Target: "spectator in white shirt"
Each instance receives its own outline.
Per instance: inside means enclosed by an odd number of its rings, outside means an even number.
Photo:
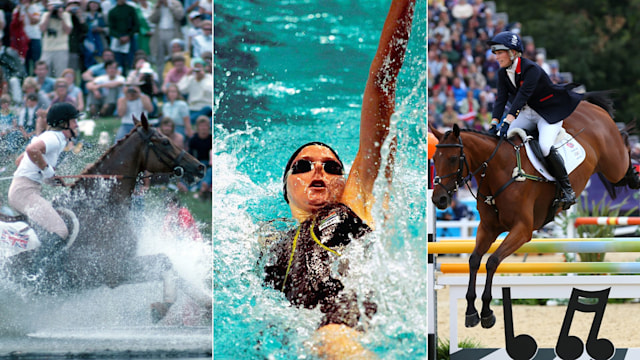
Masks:
[[[114,61],[109,61],[105,62],[106,74],[97,77],[85,85],[88,91],[87,102],[89,106],[91,116],[112,116],[116,108],[118,98],[122,97],[122,90],[125,80],[123,76],[118,73],[118,64]]]
[[[206,20],[202,22],[201,30],[202,28],[202,34],[195,36],[192,43],[193,49],[193,57],[201,57],[204,52],[209,51],[213,52],[212,24],[212,21]]]
[[[198,116],[205,115],[211,118],[212,114],[213,79],[212,74],[206,73],[204,68],[206,64],[201,58],[194,58],[192,61],[192,68],[189,73],[180,80],[177,85],[181,93],[185,95],[189,106],[191,123],[194,123]]]

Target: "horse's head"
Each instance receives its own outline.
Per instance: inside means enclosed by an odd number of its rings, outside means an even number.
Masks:
[[[142,138],[145,143],[143,147],[142,169],[154,173],[172,173],[175,177],[184,178],[189,184],[204,176],[205,170],[205,166],[197,159],[182,149],[178,147],[167,137],[149,125],[149,123],[143,112],[140,122],[134,115],[133,120],[136,126],[135,130]]]
[[[440,142],[436,146],[436,150],[433,156],[435,171],[437,175],[434,179],[435,186],[433,191],[432,200],[436,207],[442,210],[450,206],[452,196],[464,182],[463,175],[465,160],[463,149],[462,140],[460,136],[460,129],[457,124],[453,126],[453,130],[443,133],[430,126],[432,132]]]

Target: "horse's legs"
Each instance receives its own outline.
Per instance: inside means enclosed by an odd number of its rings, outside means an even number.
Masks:
[[[498,266],[505,258],[513,253],[525,243],[531,240],[532,231],[522,230],[523,226],[520,226],[511,230],[505,239],[492,255],[487,259],[486,266],[487,273],[486,277],[486,281],[482,296],[482,309],[480,315],[483,328],[490,328],[495,324],[496,320],[495,316],[490,308],[490,304],[492,299],[492,281]]]
[[[474,327],[481,321],[474,303],[476,298],[476,284],[477,274],[483,255],[487,252],[491,245],[495,240],[498,234],[494,232],[487,230],[482,221],[481,222],[478,227],[476,238],[476,245],[469,258],[469,281],[466,295],[467,305],[465,313],[465,327]]]
[[[152,303],[152,320],[156,322],[160,321],[168,312],[172,305],[176,302],[178,290],[189,297],[199,306],[207,312],[206,316],[210,316],[212,304],[212,296],[210,290],[202,289],[189,283],[187,280],[181,278],[173,269],[170,259],[165,254],[154,254],[156,255],[139,256],[135,258],[135,262],[131,267],[130,275],[126,282],[131,283],[135,283],[161,280],[163,283],[163,297],[161,302]]]

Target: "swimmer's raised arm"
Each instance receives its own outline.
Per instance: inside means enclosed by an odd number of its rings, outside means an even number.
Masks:
[[[412,23],[415,5],[415,0],[393,0],[383,28],[376,54],[371,65],[364,93],[361,114],[359,149],[351,169],[341,201],[348,206],[360,217],[368,223],[372,222],[371,208],[374,201],[372,193],[374,183],[381,166],[381,147],[388,134],[390,119],[394,111],[397,76],[402,66],[406,51]]]

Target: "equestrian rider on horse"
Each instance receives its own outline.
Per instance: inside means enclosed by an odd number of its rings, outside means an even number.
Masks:
[[[490,132],[498,135],[498,123],[503,114],[507,101],[511,103],[508,114],[499,129],[500,135],[505,139],[510,125],[531,131],[537,128],[539,135],[539,144],[546,161],[547,168],[557,181],[563,193],[560,200],[565,210],[576,202],[575,194],[571,186],[563,160],[553,145],[558,134],[562,128],[563,121],[575,110],[582,98],[582,95],[572,91],[565,86],[554,84],[544,70],[533,61],[522,57],[523,49],[522,41],[518,35],[509,31],[505,31],[498,34],[488,42],[499,63],[500,67],[498,74],[498,91],[493,110]]]
[[[41,239],[43,248],[55,248],[64,243],[70,233],[60,215],[55,210],[50,202],[41,196],[42,183],[53,181],[55,166],[69,139],[75,137],[78,126],[77,120],[81,115],[74,106],[68,103],[55,103],[49,110],[47,114],[48,129],[41,134],[33,138],[23,153],[16,160],[17,168],[15,172],[9,189],[8,198],[10,206],[22,214],[26,215],[32,222],[38,225],[48,232],[45,239]]]

